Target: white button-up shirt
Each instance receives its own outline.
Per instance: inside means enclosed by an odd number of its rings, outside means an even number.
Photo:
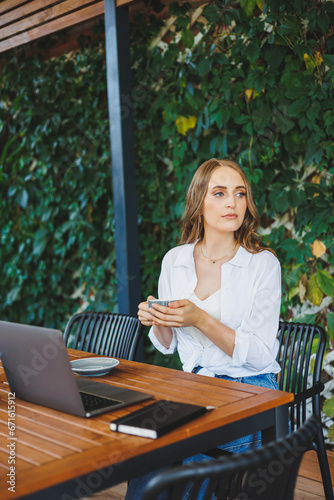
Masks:
[[[198,373],[209,376],[222,375],[241,377],[270,373],[277,373],[281,370],[275,359],[278,348],[277,336],[281,301],[281,272],[279,260],[270,252],[266,250],[255,254],[250,253],[241,246],[235,255],[230,261],[220,265],[221,277],[220,300],[221,311],[220,321],[235,331],[235,344],[232,358],[211,342],[205,347],[183,328],[172,328],[173,338],[169,348],[164,347],[155,336],[152,327],[149,333],[149,337],[154,346],[165,355],[178,351],[185,372],[190,372],[198,365],[204,368]],[[159,299],[189,299],[196,287],[197,279],[193,254],[195,243],[175,247],[166,254],[163,260],[158,288]]]

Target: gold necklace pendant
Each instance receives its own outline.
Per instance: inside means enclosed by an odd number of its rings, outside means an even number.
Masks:
[[[202,247],[202,245],[200,246],[201,252],[204,258],[208,260],[214,264],[218,261],[219,261],[225,258],[231,254],[235,249],[237,247],[238,241],[233,248],[232,250],[231,250],[226,254],[222,257],[218,259],[213,260],[204,255]]]

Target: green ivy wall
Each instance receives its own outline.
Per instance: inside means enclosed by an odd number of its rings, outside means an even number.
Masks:
[[[179,223],[188,184],[197,166],[211,157],[229,157],[241,163],[251,180],[261,217],[261,233],[278,255],[283,269],[282,317],[321,323],[334,340],[333,264],[334,93],[334,2],[314,0],[277,1],[243,0],[239,3],[228,0],[214,2],[192,10],[187,3],[174,2],[170,6],[170,16],[166,21],[138,16],[131,23],[133,72],[132,96],[123,96],[123,113],[134,110],[137,172],[138,207],[143,299],[150,293],[156,294],[161,257],[180,237]],[[0,162],[1,286],[0,319],[63,328],[72,313],[84,308],[113,310],[117,307],[114,235],[104,45],[97,33],[96,40],[82,40],[82,50],[46,62],[41,55],[25,59],[14,52],[0,56],[4,64],[0,80]],[[164,360],[146,344],[146,361],[178,365],[177,361]]]

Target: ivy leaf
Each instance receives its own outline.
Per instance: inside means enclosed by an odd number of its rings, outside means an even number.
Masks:
[[[323,57],[324,62],[327,66],[331,67],[334,66],[334,55],[324,54]]]
[[[274,45],[275,41],[275,36],[273,31],[272,31],[269,36],[268,39],[268,44],[273,45]]]
[[[194,36],[192,32],[188,29],[184,29],[182,32],[181,38],[182,42],[186,48],[190,48],[193,46],[194,42]]]
[[[37,231],[34,238],[33,245],[33,255],[35,255],[40,256],[43,252],[47,244],[49,238],[49,234],[50,234],[48,230],[44,228],[42,228]]]
[[[329,427],[328,432],[328,437],[331,442],[334,442],[334,424],[333,424]]]
[[[29,197],[28,193],[26,189],[22,189],[22,190],[16,197],[16,199],[19,205],[24,209],[27,207]]]
[[[333,35],[328,38],[326,43],[328,51],[331,51],[334,47],[334,35]]]
[[[278,33],[284,36],[287,35],[293,35],[297,33],[298,31],[297,18],[290,16],[290,18],[286,18],[277,29]]]
[[[290,258],[295,257],[299,252],[299,242],[295,240],[289,239],[284,241],[283,241],[281,245],[281,248],[287,252]]]
[[[203,14],[208,21],[212,23],[217,23],[220,19],[221,14],[219,10],[219,8],[214,5],[206,5],[203,10]]]
[[[242,8],[245,12],[247,16],[250,16],[253,12],[253,11],[257,4],[257,1],[255,0],[241,0],[240,4]]]
[[[299,98],[301,99],[297,99],[290,107],[290,116],[297,116],[304,113],[306,109],[308,109],[309,104],[309,100],[306,98]]]
[[[297,287],[293,288],[289,288],[288,297],[290,301],[293,297],[294,297],[300,293],[300,287]]]
[[[222,104],[216,112],[212,114],[212,119],[216,122],[218,127],[220,128],[225,124],[226,124],[229,119],[231,115],[230,111],[228,107],[229,106]]]
[[[296,286],[299,280],[303,273],[302,268],[302,264],[298,264],[288,271],[284,272],[284,277],[289,288]]]
[[[176,117],[176,122],[177,130],[180,134],[185,135],[186,135],[187,131],[192,128],[195,128],[197,122],[197,118],[194,116],[187,117],[181,116]]]
[[[213,157],[217,151],[220,155],[222,153],[223,158],[226,155],[227,151],[227,143],[226,136],[225,134],[214,137],[210,142],[210,153],[211,153]]]
[[[13,185],[15,186],[11,186],[8,190],[8,197],[10,198],[14,196],[17,191],[17,186]]]
[[[278,111],[276,111],[273,115],[273,121],[276,126],[284,135],[288,133],[289,131],[295,127],[295,125],[294,121],[290,120],[289,119],[289,118]]]
[[[271,119],[271,112],[270,108],[266,103],[255,110],[252,114],[253,121],[255,130],[259,132],[260,131],[266,127],[269,123]]]
[[[326,32],[330,24],[330,18],[327,13],[324,10],[320,10],[319,14],[317,18],[317,23],[320,28],[323,32]]]
[[[311,57],[306,53],[305,53],[303,58],[307,69],[309,71],[312,73],[314,69],[315,69],[317,65],[315,60],[313,56]]]
[[[256,43],[252,41],[246,46],[246,47],[245,51],[248,59],[252,62],[254,62],[259,58],[260,54],[260,46]]]
[[[275,204],[275,208],[278,212],[282,213],[286,211],[289,205],[288,199],[287,197],[287,193],[284,189],[277,194],[274,204]]]
[[[334,313],[329,313],[327,317],[327,326],[329,331],[330,337],[334,339]]]
[[[205,58],[200,61],[198,65],[198,73],[200,76],[204,76],[205,75],[210,71],[212,63],[212,60],[208,58]]]
[[[315,137],[312,135],[310,139],[308,140],[306,145],[305,160],[305,164],[308,165],[311,163],[317,154],[319,145]]]
[[[307,297],[314,305],[319,306],[321,303],[324,295],[318,284],[317,279],[315,274],[312,274],[309,280],[308,285],[307,293]]]
[[[195,88],[193,91],[193,95],[191,95],[187,92],[185,96],[185,99],[188,104],[195,110],[202,110],[202,109],[205,105],[205,100],[200,89]],[[189,113],[190,115],[190,110]]]
[[[291,207],[294,208],[298,207],[300,203],[300,196],[298,190],[293,188],[288,191],[288,200]]]
[[[288,89],[285,95],[289,98],[291,99],[295,99],[303,96],[307,93],[306,89],[303,87],[296,86]]]
[[[323,411],[328,417],[333,418],[334,418],[334,397],[325,400],[323,407]]]
[[[261,51],[261,55],[263,55],[268,65],[275,69],[279,67],[283,61],[284,57],[287,53],[287,48],[283,46],[273,46],[268,43],[269,44],[265,44]]]
[[[306,13],[306,17],[308,21],[308,28],[310,32],[313,32],[315,30],[316,24],[316,12],[315,8],[310,8],[308,12]]]
[[[305,298],[307,290],[307,283],[308,283],[306,274],[303,274],[300,279],[299,284],[299,288],[298,286],[299,291],[299,295],[301,303],[305,302]]]
[[[314,101],[309,107],[306,114],[307,116],[310,120],[314,121],[321,116],[321,105],[318,101]]]
[[[326,245],[321,241],[317,239],[311,244],[311,249],[312,253],[316,258],[320,258],[321,256],[325,254],[326,250]]]
[[[324,117],[324,122],[327,126],[331,126],[334,125],[334,114],[333,112],[328,110],[328,111],[325,112]]]
[[[191,96],[195,95],[194,94],[194,87],[192,83],[190,82],[188,82],[186,86],[188,91]]]
[[[316,316],[316,314],[307,314],[307,313],[295,317],[294,319],[293,317],[293,321],[300,323],[315,324]]]
[[[318,284],[321,289],[327,296],[331,296],[333,292],[334,288],[334,279],[325,271],[321,269],[317,268],[316,271],[316,276]]]
[[[17,299],[19,295],[21,288],[21,284],[19,284],[13,288],[7,295],[5,301],[5,305],[12,305]]]

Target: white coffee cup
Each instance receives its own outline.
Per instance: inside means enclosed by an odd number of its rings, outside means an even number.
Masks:
[[[167,307],[170,302],[174,302],[172,300],[162,299],[151,299],[153,300],[148,300],[149,309],[150,307],[151,309],[154,303]]]

